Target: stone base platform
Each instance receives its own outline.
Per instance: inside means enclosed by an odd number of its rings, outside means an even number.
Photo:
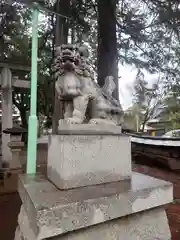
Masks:
[[[152,240],[156,239],[163,240],[170,240],[171,236],[166,215],[162,205],[170,203],[173,199],[172,184],[164,181],[133,172],[131,180],[127,180],[111,183],[68,190],[64,191],[58,190],[55,186],[42,176],[38,175],[35,176],[21,175],[19,181],[19,191],[23,204],[19,217],[19,225],[16,232],[15,240],[41,240],[45,239],[60,240],[81,240],[79,239],[88,240],[92,239],[117,240],[121,239],[126,240]]]
[[[171,234],[169,230],[167,218],[166,214],[164,209],[160,208],[154,208],[156,209],[149,210],[145,212],[138,213],[129,217],[125,217],[104,223],[105,224],[96,225],[92,227],[79,230],[75,232],[60,236],[49,238],[47,239],[58,240],[96,240],[94,239],[103,240],[136,240],[136,239],[143,240],[152,240],[156,239],[161,240],[171,240]],[[15,240],[36,240],[41,239],[36,237],[30,226],[30,225],[26,211],[22,208],[19,217],[19,225],[16,230],[15,236]]]
[[[65,121],[61,119],[59,123],[58,132],[59,135],[117,135],[121,134],[122,128],[121,130],[121,126],[118,126],[110,124],[69,124]]]
[[[70,125],[62,125],[60,130],[59,128],[59,135],[55,135],[49,136],[48,156],[47,173],[49,180],[55,184],[60,189],[68,189],[111,182],[128,179],[131,179],[131,145],[130,138],[126,135],[121,134],[121,127],[110,125],[72,124]]]

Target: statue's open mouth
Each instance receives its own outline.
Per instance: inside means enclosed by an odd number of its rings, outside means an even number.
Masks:
[[[78,65],[79,62],[78,59],[71,55],[63,55],[62,60],[64,70],[68,71],[72,71],[74,70],[76,65]]]
[[[74,63],[70,61],[67,61],[63,63],[63,67],[65,71],[74,71],[75,67]]]

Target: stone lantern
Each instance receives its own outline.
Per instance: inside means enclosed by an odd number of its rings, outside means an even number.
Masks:
[[[27,132],[27,130],[23,128],[18,126],[19,127],[14,127],[5,129],[3,132],[6,134],[10,134],[10,143],[9,141],[8,145],[12,153],[12,159],[10,163],[9,161],[9,168],[12,169],[17,169],[22,168],[20,161],[20,153],[24,147],[24,142],[22,142],[22,134],[26,132]]]

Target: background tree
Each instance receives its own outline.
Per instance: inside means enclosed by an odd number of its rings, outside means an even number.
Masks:
[[[141,131],[144,132],[144,129],[147,122],[152,118],[156,117],[159,107],[161,106],[164,95],[163,92],[163,88],[160,87],[160,81],[161,79],[159,78],[153,83],[151,88],[148,86],[148,82],[144,79],[144,74],[139,70],[137,74],[135,79],[133,89],[134,87],[134,107],[135,105],[137,110],[136,113],[136,120],[138,117],[138,122],[141,123]]]
[[[169,127],[172,129],[180,128],[180,89],[179,82],[172,84],[171,82],[171,85],[167,90],[167,86],[165,84],[165,94],[166,94],[162,102],[162,105],[160,109],[159,116],[161,119],[169,121]]]
[[[116,25],[116,10],[118,2],[118,0],[114,1],[104,0],[99,0],[98,2],[97,0],[98,22],[98,60],[97,64],[98,76],[98,82],[100,86],[103,86],[104,84],[105,77],[109,76],[113,76],[117,87],[114,93],[114,97],[119,100],[118,81],[118,57],[117,46]]]
[[[0,6],[0,35],[1,33],[0,40],[0,61],[12,63],[17,63],[23,65],[30,65],[30,37],[28,33],[29,26],[30,20],[30,12],[28,9],[24,9],[22,5],[17,2],[11,1],[1,1]],[[22,125],[27,128],[26,112],[29,108],[29,92],[21,89],[14,89],[13,94],[13,102],[19,111],[22,121]],[[21,79],[27,78],[27,71],[12,71],[13,75],[17,76]]]
[[[134,65],[139,69],[145,69],[151,73],[157,73],[166,78],[169,83],[169,88],[173,87],[173,79],[178,80],[180,75],[179,68],[179,24],[180,20],[179,7],[179,1],[157,0],[137,0],[133,1],[127,0],[113,0],[109,1],[105,0],[100,1],[90,0],[85,1],[81,0],[74,0],[60,1],[61,6],[57,9],[58,1],[48,1],[38,0],[41,10],[41,20],[39,28],[39,50],[38,73],[38,112],[47,116],[51,120],[54,106],[53,80],[51,69],[55,46],[55,36],[65,36],[67,42],[79,43],[87,43],[91,51],[90,63],[93,69],[97,71],[99,84],[103,85],[104,75],[113,75],[118,84],[117,63]],[[1,23],[0,50],[0,61],[18,61],[22,63],[30,64],[30,58],[31,40],[30,35],[31,13],[31,9],[26,7],[33,1],[27,0],[8,1],[2,0],[0,4],[0,19]],[[14,101],[23,115],[29,108],[29,92],[17,92],[14,96]],[[55,31],[56,21],[61,21],[61,27],[56,28],[59,32]],[[68,18],[58,17],[54,12],[67,16]],[[25,74],[19,77],[29,79],[30,75]],[[19,100],[25,101],[20,105]],[[17,75],[21,74],[16,72]]]
[[[125,111],[124,112],[124,119],[123,128],[132,130],[136,132],[139,132],[140,128],[140,123],[141,125],[140,119],[141,121],[140,115],[141,117],[140,112],[140,110],[138,105],[136,104],[134,104]]]

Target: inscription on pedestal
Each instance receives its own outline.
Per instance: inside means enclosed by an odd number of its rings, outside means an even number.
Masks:
[[[104,183],[117,181],[126,179],[130,179],[131,175],[131,145],[129,137],[125,136],[117,135],[106,136],[100,135],[85,135],[87,136],[79,135],[52,135],[50,137],[48,151],[48,177],[55,185],[61,189],[65,189],[77,187]]]

